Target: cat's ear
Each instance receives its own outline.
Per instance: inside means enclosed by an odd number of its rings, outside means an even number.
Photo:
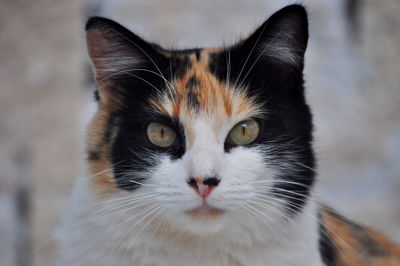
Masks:
[[[247,49],[247,54],[253,54],[254,58],[253,60],[257,60],[266,62],[271,61],[275,64],[278,63],[288,64],[294,67],[302,69],[303,68],[304,56],[306,50],[308,39],[308,22],[307,13],[304,7],[300,5],[290,5],[276,12],[265,22],[248,38],[242,43],[242,48]]]
[[[156,51],[153,45],[145,41],[121,25],[111,20],[100,17],[91,17],[86,24],[86,36],[87,48],[95,73],[95,77],[100,90],[100,95],[113,93],[110,88],[116,80],[135,77],[144,80],[140,77],[144,72],[138,72],[137,69],[144,69],[149,72],[153,71],[155,72],[159,71],[157,64],[164,58],[158,51]]]

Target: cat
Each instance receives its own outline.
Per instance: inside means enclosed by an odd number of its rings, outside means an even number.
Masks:
[[[373,230],[356,224],[315,201],[313,195],[316,164],[312,146],[312,115],[305,99],[303,74],[305,53],[308,40],[308,21],[306,9],[301,5],[290,5],[276,12],[247,38],[229,47],[200,49],[168,50],[146,41],[112,20],[100,17],[91,17],[86,24],[87,49],[94,69],[98,89],[95,93],[99,108],[88,128],[87,150],[88,177],[79,180],[73,194],[71,206],[58,231],[59,248],[58,265],[64,266],[157,265],[169,266],[226,265],[312,266],[357,265],[400,265],[400,248]]]

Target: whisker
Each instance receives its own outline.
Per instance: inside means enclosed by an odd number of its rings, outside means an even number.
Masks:
[[[263,213],[257,209],[251,206],[247,203],[243,203],[244,206],[250,210],[247,211],[250,211],[264,223],[267,227],[273,234],[276,239],[280,242],[282,242],[282,239],[276,234],[275,230],[271,228],[271,224],[268,224],[270,223],[264,221],[261,217],[259,217],[260,215],[266,219],[267,221],[271,221],[271,218],[267,216]]]
[[[155,187],[159,187],[159,186],[151,184],[146,184],[133,180],[130,179],[129,182],[137,184],[143,186]]]
[[[145,213],[140,220],[135,222],[132,226],[130,226],[126,232],[122,238],[121,236],[121,240],[120,242],[116,244],[114,248],[116,248],[123,243],[125,237],[131,235],[133,229],[146,219],[146,218],[155,213],[156,213],[155,217],[154,217],[147,222],[142,228],[142,229],[137,232],[135,232],[135,236],[133,240],[131,241],[133,241],[142,233],[146,226],[158,216],[157,214],[159,211],[159,210],[164,208],[165,206],[165,204],[152,209],[150,208],[147,209]]]
[[[107,206],[102,209],[97,211],[90,216],[80,221],[71,228],[76,228],[84,224],[86,224],[99,219],[101,218],[105,218],[116,214],[117,213],[130,211],[144,206],[148,205],[148,201],[140,203],[142,204],[137,204],[133,205],[133,204],[141,201],[142,199],[138,200],[133,200],[120,205],[117,205],[117,207],[112,209],[111,211],[107,213],[103,213],[104,211],[109,210],[111,209],[107,207]],[[130,206],[129,209],[125,207]]]
[[[250,181],[249,184],[266,184],[270,183],[275,184],[277,183],[282,184],[288,184],[300,186],[306,188],[313,188],[313,186],[308,185],[301,183],[293,181],[283,180],[258,180],[256,181]]]
[[[280,211],[279,210],[279,209],[274,208],[268,205],[262,204],[261,204],[258,202],[254,200],[248,200],[248,202],[249,202],[260,207],[264,207],[264,208],[269,210],[275,213],[284,218],[288,221],[290,220],[290,217],[289,217],[285,215]],[[270,203],[272,202],[266,201],[264,202]]]
[[[305,197],[306,195],[293,191],[277,187],[273,187],[272,189],[276,191],[279,191],[295,195],[302,197]],[[281,195],[280,193],[279,195]]]
[[[111,203],[117,202],[117,204],[121,201],[128,201],[131,199],[136,198],[140,198],[140,197],[145,195],[152,194],[151,192],[142,192],[140,194],[137,190],[134,194],[132,193],[130,193],[126,195],[115,198],[111,198],[106,200],[100,200],[96,202],[84,205],[85,208],[91,208],[99,206],[102,206]],[[108,206],[112,207],[113,205],[111,204]]]

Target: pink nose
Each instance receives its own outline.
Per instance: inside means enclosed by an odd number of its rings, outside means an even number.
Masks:
[[[219,184],[220,180],[214,177],[210,178],[203,179],[199,178],[190,178],[187,182],[197,193],[198,195],[204,199],[210,194],[214,187],[215,187]]]

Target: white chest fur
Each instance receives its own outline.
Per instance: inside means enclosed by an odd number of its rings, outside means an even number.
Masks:
[[[187,266],[208,265],[242,265],[301,266],[305,265],[316,266],[322,265],[318,249],[318,226],[315,206],[311,201],[302,212],[291,221],[272,228],[260,224],[235,222],[215,233],[204,235],[194,235],[180,232],[165,224],[159,224],[157,230],[149,225],[146,230],[139,232],[140,228],[136,228],[122,220],[115,220],[115,215],[104,210],[99,213],[100,207],[93,199],[89,192],[85,180],[80,180],[75,189],[70,209],[56,234],[59,241],[59,253],[58,266],[64,266],[97,265],[95,266],[126,265],[155,265],[172,266],[183,265]],[[98,215],[92,215],[95,210]]]

